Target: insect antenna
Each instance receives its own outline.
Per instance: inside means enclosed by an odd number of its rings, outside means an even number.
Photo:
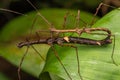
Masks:
[[[28,16],[28,15],[15,11],[7,9],[0,8],[1,11],[4,11],[13,13],[18,14],[24,16]]]

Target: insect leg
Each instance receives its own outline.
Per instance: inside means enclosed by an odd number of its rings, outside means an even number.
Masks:
[[[115,64],[117,66],[119,65],[115,62],[114,58],[114,54],[115,44],[115,35],[109,34],[99,33],[95,33],[89,32],[89,34],[97,35],[95,34],[100,35],[107,35],[106,40],[111,38],[112,35],[113,37],[113,47],[111,57],[113,64]]]
[[[65,46],[74,48],[76,52],[77,61],[78,67],[78,73],[81,80],[83,80],[82,76],[80,72],[80,65],[78,52],[78,48],[75,46],[71,44],[61,44],[61,46]]]
[[[67,74],[70,80],[72,80],[71,76],[70,75],[62,62],[59,57],[58,54],[53,45],[51,45],[52,50],[53,50],[56,57],[60,63]]]
[[[67,18],[69,14],[69,13],[68,11],[64,17],[64,20],[62,28],[63,29],[67,28],[66,27]]]
[[[33,21],[29,35],[30,36],[26,39],[30,39],[32,34],[32,31],[34,27],[34,25],[38,18],[38,15],[35,15],[35,19],[34,17]],[[32,44],[31,46],[40,57],[45,61],[45,60],[42,56],[35,48]],[[39,37],[37,33],[36,35]]]
[[[118,8],[117,7],[111,6],[107,4],[103,3],[100,3],[96,10],[96,11],[92,20],[90,24],[91,25],[93,25],[95,21],[95,17],[98,13],[101,7],[104,6],[110,7],[114,9]],[[119,10],[120,10],[120,9],[119,8]]]
[[[52,24],[43,16],[42,15],[34,5],[28,0],[26,0],[37,12],[37,13],[48,25],[52,27]]]
[[[32,45],[31,46],[35,51],[42,59],[44,61],[45,61],[44,57],[40,54],[38,50]]]
[[[104,3],[100,3],[98,7],[96,9],[96,13],[95,11],[94,17],[93,17],[91,22],[90,25],[92,25],[94,24],[96,18],[95,18],[98,13],[98,12],[103,4]],[[91,27],[92,27],[93,26],[91,26]]]
[[[78,73],[80,77],[81,80],[83,80],[82,76],[80,72],[80,65],[78,52],[78,48],[75,46],[70,46],[74,48],[75,48],[77,60],[78,64],[77,62],[78,66]]]
[[[115,44],[115,35],[112,35],[114,39],[113,40],[113,47],[111,57],[113,64],[115,64],[117,66],[119,65],[115,62],[114,58],[114,54]]]
[[[27,46],[26,52],[24,54],[20,62],[18,69],[18,80],[21,80],[21,76],[20,72],[23,61],[28,52],[28,50],[29,46]]]

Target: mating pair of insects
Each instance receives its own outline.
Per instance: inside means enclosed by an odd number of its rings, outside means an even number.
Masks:
[[[78,55],[78,51],[77,46],[73,45],[75,44],[79,44],[92,45],[96,45],[100,46],[105,45],[112,43],[112,38],[111,40],[112,35],[114,38],[113,43],[115,46],[115,37],[111,32],[109,29],[105,28],[91,28],[91,27],[89,28],[85,27],[81,29],[77,28],[73,29],[63,29],[59,30],[54,27],[45,17],[43,17],[40,12],[38,12],[38,16],[41,16],[41,17],[50,27],[49,31],[51,35],[51,36],[45,39],[39,38],[39,39],[34,41],[31,41],[28,39],[27,38],[25,42],[20,42],[18,45],[19,48],[22,48],[24,46],[28,46],[26,47],[32,46],[33,49],[39,54],[39,53],[33,46],[35,44],[47,44],[51,46],[52,50],[53,50],[56,57],[65,71],[70,80],[72,80],[72,78],[67,70],[59,57],[57,52],[54,47],[54,44],[57,44],[61,46],[67,46],[75,48],[77,57],[77,61],[78,67],[77,65],[78,70],[78,74],[79,74],[81,80],[83,80],[82,76],[80,72],[80,64]],[[80,37],[83,33],[92,34],[104,35],[107,36],[103,39],[99,40],[92,39],[81,37]],[[20,71],[21,66],[25,56],[27,54],[28,50],[28,47],[24,55],[21,60],[20,65],[18,69],[18,72],[19,80],[21,80]],[[68,36],[64,36],[64,33],[77,33],[78,35],[78,37],[69,36],[68,38]],[[80,19],[80,12],[78,9],[78,13],[76,17],[77,23],[79,23]],[[113,56],[114,52],[114,45],[113,48],[111,57],[114,64],[117,65],[114,60]],[[97,10],[94,16],[96,16],[100,7],[106,4],[101,3],[97,9]],[[27,0],[31,5],[32,6],[33,6],[36,11],[38,11],[34,5],[28,0]],[[92,33],[95,31],[101,31],[104,33]],[[65,25],[67,16],[65,16],[64,19],[64,27]],[[95,19],[93,16],[93,19],[91,23],[92,24],[93,24]],[[55,32],[57,35],[55,38],[53,35]],[[37,33],[35,34],[39,37],[39,34]],[[63,36],[59,36],[59,34],[63,34]],[[41,55],[40,55],[43,60],[45,60]],[[79,25],[76,25],[76,27],[79,27]],[[35,19],[33,23],[34,25],[34,23],[36,19]],[[33,25],[32,27],[34,27]]]

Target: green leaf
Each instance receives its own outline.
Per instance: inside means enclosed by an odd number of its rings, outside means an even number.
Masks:
[[[32,24],[33,21],[35,17],[36,13],[37,12],[32,12],[27,14],[28,16],[29,17],[21,16],[15,19],[8,23],[0,33],[0,56],[1,56],[13,64],[17,66],[19,66],[21,59],[23,56],[26,50],[26,47],[24,47],[20,49],[17,46],[19,42],[24,41],[27,39],[25,38],[31,36],[28,34],[30,31]],[[45,62],[45,61],[40,58],[38,54],[30,47],[28,53],[25,58],[22,64],[22,70],[23,70],[31,74],[36,77],[38,77],[41,72],[44,66]],[[47,18],[48,22],[49,20],[52,24],[53,23],[56,28],[62,28],[63,21],[64,16],[68,10],[62,9],[44,9],[39,11]],[[40,16],[38,16],[38,20],[37,21],[34,25],[33,33],[35,33],[36,29],[37,31],[42,30],[46,30],[50,28],[47,23],[40,18]],[[47,53],[50,46],[49,46],[45,44],[42,44],[38,45],[33,46],[39,51],[41,55],[45,58]],[[88,23],[92,17],[92,15],[88,13],[82,12],[81,10],[81,18],[84,20]],[[60,77],[57,77],[54,75],[61,76],[57,73],[54,74],[56,75],[51,74],[50,78],[59,80],[57,79]],[[70,11],[75,14],[77,14],[77,11],[69,10]],[[59,62],[55,59],[52,60],[54,61],[50,63],[52,63],[57,61],[57,63]],[[44,33],[43,36],[41,31],[40,36],[40,37],[44,37]],[[53,52],[51,55],[49,53],[48,56],[53,56],[54,56]],[[46,63],[45,67],[49,67],[49,65],[47,66],[48,63]],[[52,67],[50,66],[51,69],[58,65],[55,65],[54,63],[54,67]],[[63,70],[62,68],[58,68],[59,70],[61,69]],[[47,58],[46,59],[46,61],[49,61]],[[71,28],[74,26],[70,26]],[[43,78],[48,78],[46,77],[45,77]],[[64,70],[63,72],[64,75]],[[83,25],[82,23],[81,25]],[[52,57],[48,57],[50,58]],[[67,59],[66,61],[68,61]],[[59,66],[61,66],[60,64]],[[61,78],[59,79],[61,80]],[[74,53],[74,50],[73,51]],[[47,74],[46,75],[47,77]]]
[[[84,45],[78,44],[76,45],[78,49],[80,64],[80,72],[84,80],[120,80],[120,65],[119,67],[120,61],[120,42],[119,44],[120,38],[120,9],[119,11],[118,9],[111,12],[102,18],[96,23],[92,26],[96,27],[100,27],[107,28],[112,31],[112,34],[115,35],[115,48],[114,56],[115,62],[119,65],[117,66],[114,64],[112,62],[111,56],[113,48],[113,43],[108,45],[100,46],[88,45]],[[74,48],[70,47],[64,47],[66,46],[61,47],[57,45],[55,45],[55,49],[58,54],[60,58],[60,59],[64,65],[70,75],[72,79],[73,80],[80,80],[80,76],[79,78],[78,73],[77,67],[78,69],[77,62],[76,53]],[[56,75],[66,80],[70,80],[62,66],[60,64],[56,57],[55,58],[54,51],[51,49],[50,49],[47,56],[47,60],[44,68],[42,76],[44,73],[45,72],[49,72],[51,76],[52,75]],[[94,36],[92,37],[100,38],[100,34],[99,36],[92,35]],[[113,37],[111,38],[113,39]]]

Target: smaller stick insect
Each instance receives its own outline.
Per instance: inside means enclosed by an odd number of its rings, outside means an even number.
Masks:
[[[115,35],[111,34],[111,31],[109,29],[105,28],[92,28],[92,26],[89,27],[91,28],[89,28],[85,26],[85,27],[81,29],[77,28],[73,29],[68,29],[62,30],[61,28],[61,30],[54,28],[50,28],[50,31],[60,34],[58,33],[65,33],[69,32],[76,33],[80,36],[82,33],[92,34],[103,35],[108,35],[109,37],[113,37],[113,48],[111,56],[112,61],[116,66],[117,64],[114,59],[113,57],[114,53],[115,45]],[[95,23],[95,17],[97,14],[102,5],[109,6],[109,5],[102,3],[100,3],[97,9],[96,10],[96,11],[92,20],[91,24],[93,24],[94,21]],[[102,31],[107,33],[109,34],[99,33],[92,33],[92,31]],[[77,20],[78,22],[76,23],[79,23],[80,17],[79,19],[80,12],[78,9],[78,13]],[[115,8],[116,7],[110,6],[111,8]],[[67,20],[65,19],[64,19],[65,21]],[[85,23],[83,20],[82,21]],[[76,26],[78,26],[77,24]],[[66,18],[66,17],[65,16],[65,18]]]

